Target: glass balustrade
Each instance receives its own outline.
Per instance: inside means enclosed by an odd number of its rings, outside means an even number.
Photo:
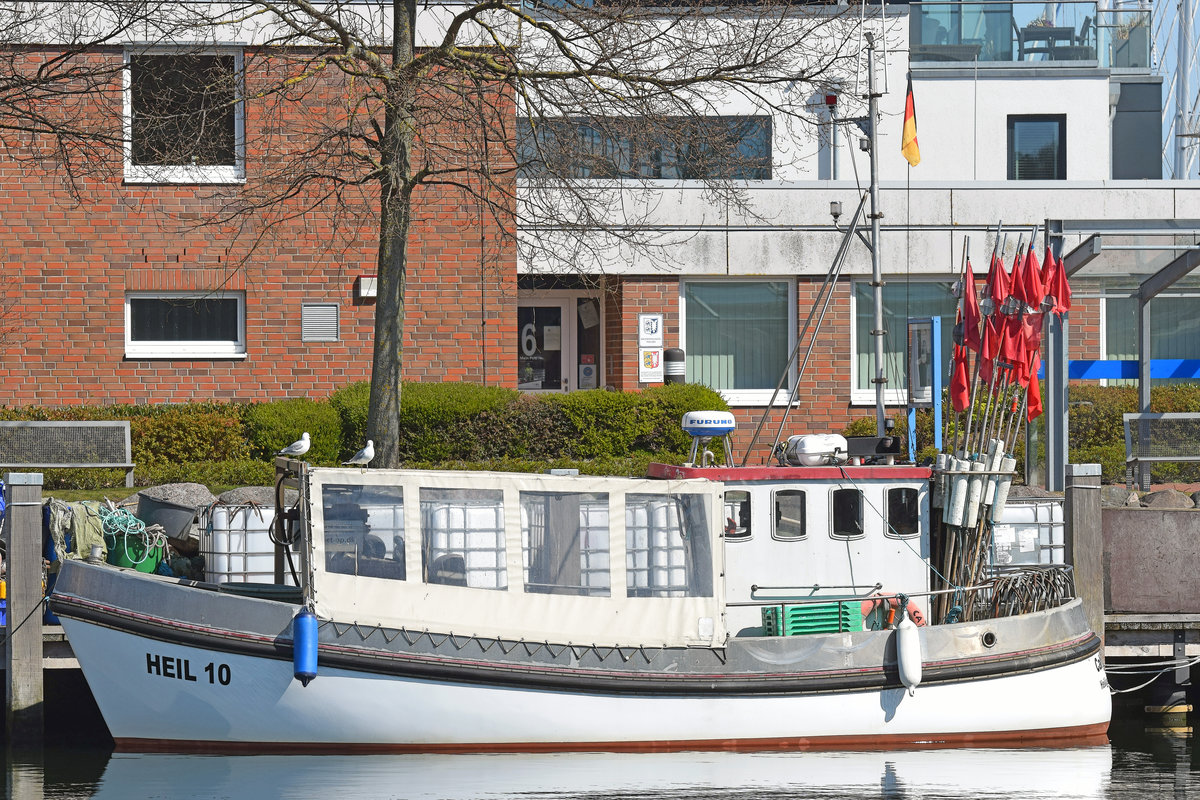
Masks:
[[[1151,13],[1148,5],[1127,4],[1120,8],[1108,8],[1093,2],[917,2],[910,4],[910,47],[912,62],[1053,63],[1081,62],[1107,68],[1149,69],[1150,65],[1150,35]]]

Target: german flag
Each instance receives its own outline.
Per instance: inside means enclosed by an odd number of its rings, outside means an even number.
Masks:
[[[910,75],[908,79],[903,123],[902,140],[902,154],[912,167],[920,164],[920,156],[917,138],[915,109],[911,79]]]

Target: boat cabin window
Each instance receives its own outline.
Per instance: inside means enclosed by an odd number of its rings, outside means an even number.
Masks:
[[[804,490],[776,490],[774,494],[774,538],[784,540],[794,540],[803,539],[807,537],[806,522],[806,496]]]
[[[724,500],[725,517],[724,534],[726,539],[732,541],[745,540],[751,538],[751,500],[749,491],[739,490],[725,491]]]
[[[402,489],[398,487],[329,484],[323,488],[324,528],[326,572],[401,580],[406,578]]]
[[[606,597],[610,595],[609,558],[609,495],[604,493],[528,492],[522,491],[520,498],[525,592],[536,593],[581,595]]]
[[[507,588],[504,527],[503,491],[475,489],[434,489],[421,487],[420,495],[423,571],[425,582],[430,583],[499,590]]]
[[[887,535],[893,537],[905,537],[920,534],[920,515],[919,494],[917,488],[907,487],[890,488],[887,493]]]
[[[705,510],[705,498],[701,495],[682,495],[634,494],[626,494],[625,522],[626,541],[627,595],[633,597],[712,596],[713,586],[711,544]]]
[[[864,535],[863,497],[862,492],[856,489],[834,489],[832,493],[832,534],[834,538],[841,538],[845,539],[858,538]]]

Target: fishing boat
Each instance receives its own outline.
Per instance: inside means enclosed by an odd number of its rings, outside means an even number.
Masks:
[[[894,460],[885,441],[853,442],[825,435],[792,437],[776,466],[742,467],[712,463],[703,442],[729,433],[732,415],[717,411],[684,417],[702,452],[689,465],[655,465],[649,478],[309,467],[304,461],[277,459],[278,487],[299,490],[296,505],[277,508],[275,535],[293,585],[208,584],[76,561],[64,563],[51,600],[119,750],[456,751],[744,748],[873,748],[918,745],[1022,745],[1095,740],[1105,734],[1111,707],[1097,636],[1089,628],[1065,567],[1036,567],[998,572],[977,586],[938,590],[930,556],[948,530],[932,514],[933,484],[949,475]],[[956,600],[949,613],[936,616],[939,597]]]
[[[927,466],[901,462],[898,440],[882,432],[861,439],[804,431],[773,443],[763,464],[732,461],[733,414],[696,410],[681,420],[693,443],[686,462],[655,464],[643,478],[315,467],[287,456],[276,457],[275,585],[203,583],[76,561],[64,562],[50,599],[119,750],[146,751],[338,752],[885,748],[1070,744],[1103,742],[1112,710],[1099,639],[1088,623],[1067,565],[1001,567],[989,556],[993,525],[1003,517],[1015,466],[1012,430],[989,421],[974,440]],[[871,194],[872,242],[879,242],[874,167]],[[843,252],[855,235],[865,196],[843,238]]]

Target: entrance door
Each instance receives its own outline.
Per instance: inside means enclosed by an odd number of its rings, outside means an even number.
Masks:
[[[601,324],[599,298],[574,292],[557,296],[522,299],[518,302],[517,383],[519,390],[539,392],[600,388]]]
[[[567,301],[540,301],[535,304],[518,304],[518,388],[527,391],[565,391],[571,388],[565,369],[566,363],[565,357],[571,348],[568,339],[570,334],[568,306]]]

